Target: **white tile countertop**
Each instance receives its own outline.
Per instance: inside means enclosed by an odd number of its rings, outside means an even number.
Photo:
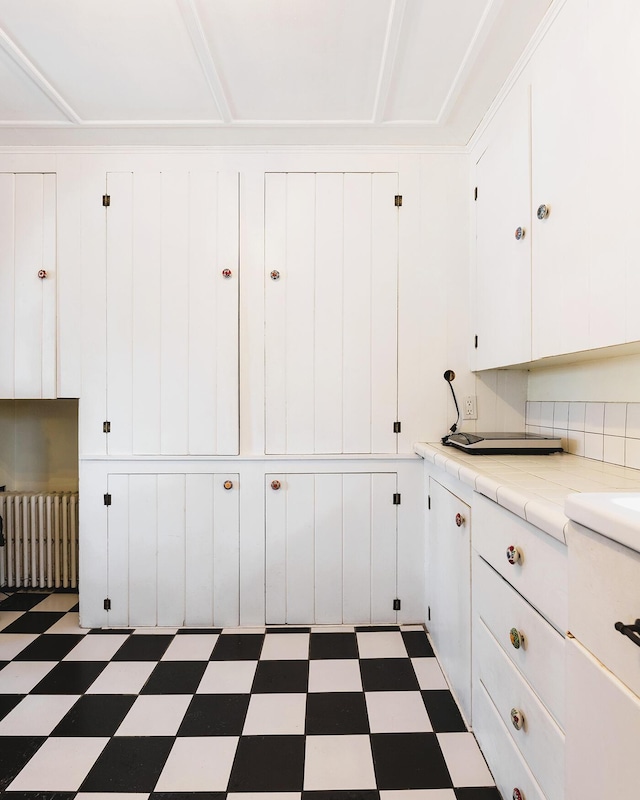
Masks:
[[[586,493],[573,495],[567,499],[566,512],[570,519],[640,553],[640,494],[636,493],[621,494],[617,493],[601,493],[595,494]]]
[[[568,520],[565,510],[565,501],[576,493],[595,493],[640,492],[640,470],[623,467],[564,453],[545,455],[472,455],[442,444],[418,442],[414,446],[414,451],[428,461],[560,541],[566,543],[565,530]]]

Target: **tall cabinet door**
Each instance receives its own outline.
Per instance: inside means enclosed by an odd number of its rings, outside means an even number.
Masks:
[[[107,239],[107,408],[111,431],[108,437],[108,454],[236,455],[239,447],[238,356],[238,173],[197,172],[111,173],[106,177],[110,206],[106,209]]]
[[[397,588],[397,505],[392,504],[398,476],[394,473],[368,473],[336,474],[273,474],[266,477],[266,624],[290,624],[395,623],[397,616],[394,606]]]
[[[266,175],[265,282],[266,448],[268,454],[396,453],[398,440],[393,426],[397,418],[397,349],[398,209],[395,204],[398,174],[340,173],[275,173]]]
[[[225,474],[113,474],[108,476],[108,572],[109,626],[235,626],[239,624],[239,509],[238,476]]]
[[[55,398],[57,394],[56,377],[57,318],[56,313],[56,176],[52,174],[16,174],[2,173],[0,177],[0,398],[19,399]]]

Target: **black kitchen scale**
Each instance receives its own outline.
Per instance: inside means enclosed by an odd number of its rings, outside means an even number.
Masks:
[[[533,454],[538,455],[562,452],[561,438],[532,433],[518,432],[504,432],[476,433],[454,432],[445,437],[443,443],[448,446],[452,446],[469,453],[481,455],[514,454]]]

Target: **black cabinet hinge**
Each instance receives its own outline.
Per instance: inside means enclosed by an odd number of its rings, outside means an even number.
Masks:
[[[427,613],[427,619],[429,622],[431,618],[430,615],[430,606],[428,606]]]
[[[105,495],[104,493],[104,505],[106,506],[110,506],[112,501],[112,497],[110,493],[106,493]]]
[[[478,189],[476,186],[474,189],[474,201],[477,201],[478,195]]]
[[[106,433],[110,433],[111,429],[110,421],[104,421],[103,424],[103,432]]]
[[[102,197],[102,204],[105,208],[110,206],[110,195],[106,194],[105,193]]]
[[[393,429],[394,433],[400,433],[401,431],[401,422],[397,421],[393,423]]]
[[[395,207],[399,207],[398,208],[402,206],[403,200],[402,195],[395,195]]]
[[[474,346],[476,350],[478,347],[478,335],[475,335],[474,340]]]
[[[399,493],[394,493],[393,496],[393,505],[397,505],[401,504],[401,494]]]
[[[104,601],[103,606],[105,611],[107,611],[111,610],[111,601],[109,598],[105,598]]]
[[[432,509],[431,508],[431,498],[429,494],[428,499],[428,510]]]
[[[393,611],[397,611],[401,610],[401,600],[397,598],[393,600]]]

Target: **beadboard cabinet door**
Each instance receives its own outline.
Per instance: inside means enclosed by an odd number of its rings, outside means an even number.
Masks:
[[[239,622],[239,485],[237,474],[113,474],[108,476],[107,537],[108,563],[107,590],[110,607],[108,614],[108,626],[237,626]]]
[[[393,505],[398,482],[396,473],[352,473],[348,474],[271,474],[266,477],[266,624],[348,624],[395,623],[398,617],[394,607],[397,588],[397,505]]]
[[[397,380],[398,208],[395,203],[399,177],[394,173],[272,173],[265,177],[265,301],[266,453],[271,454],[318,454],[397,453],[397,435],[393,428],[397,417]]]
[[[0,178],[0,399],[30,399],[53,398],[57,397],[56,374],[57,326],[56,299],[56,174],[23,174],[1,173]]]
[[[107,412],[111,430],[107,439],[108,454],[215,455],[236,455],[239,447],[238,356],[238,286],[239,249],[238,173],[177,172],[111,173],[106,177],[109,205],[105,210],[107,237]]]

